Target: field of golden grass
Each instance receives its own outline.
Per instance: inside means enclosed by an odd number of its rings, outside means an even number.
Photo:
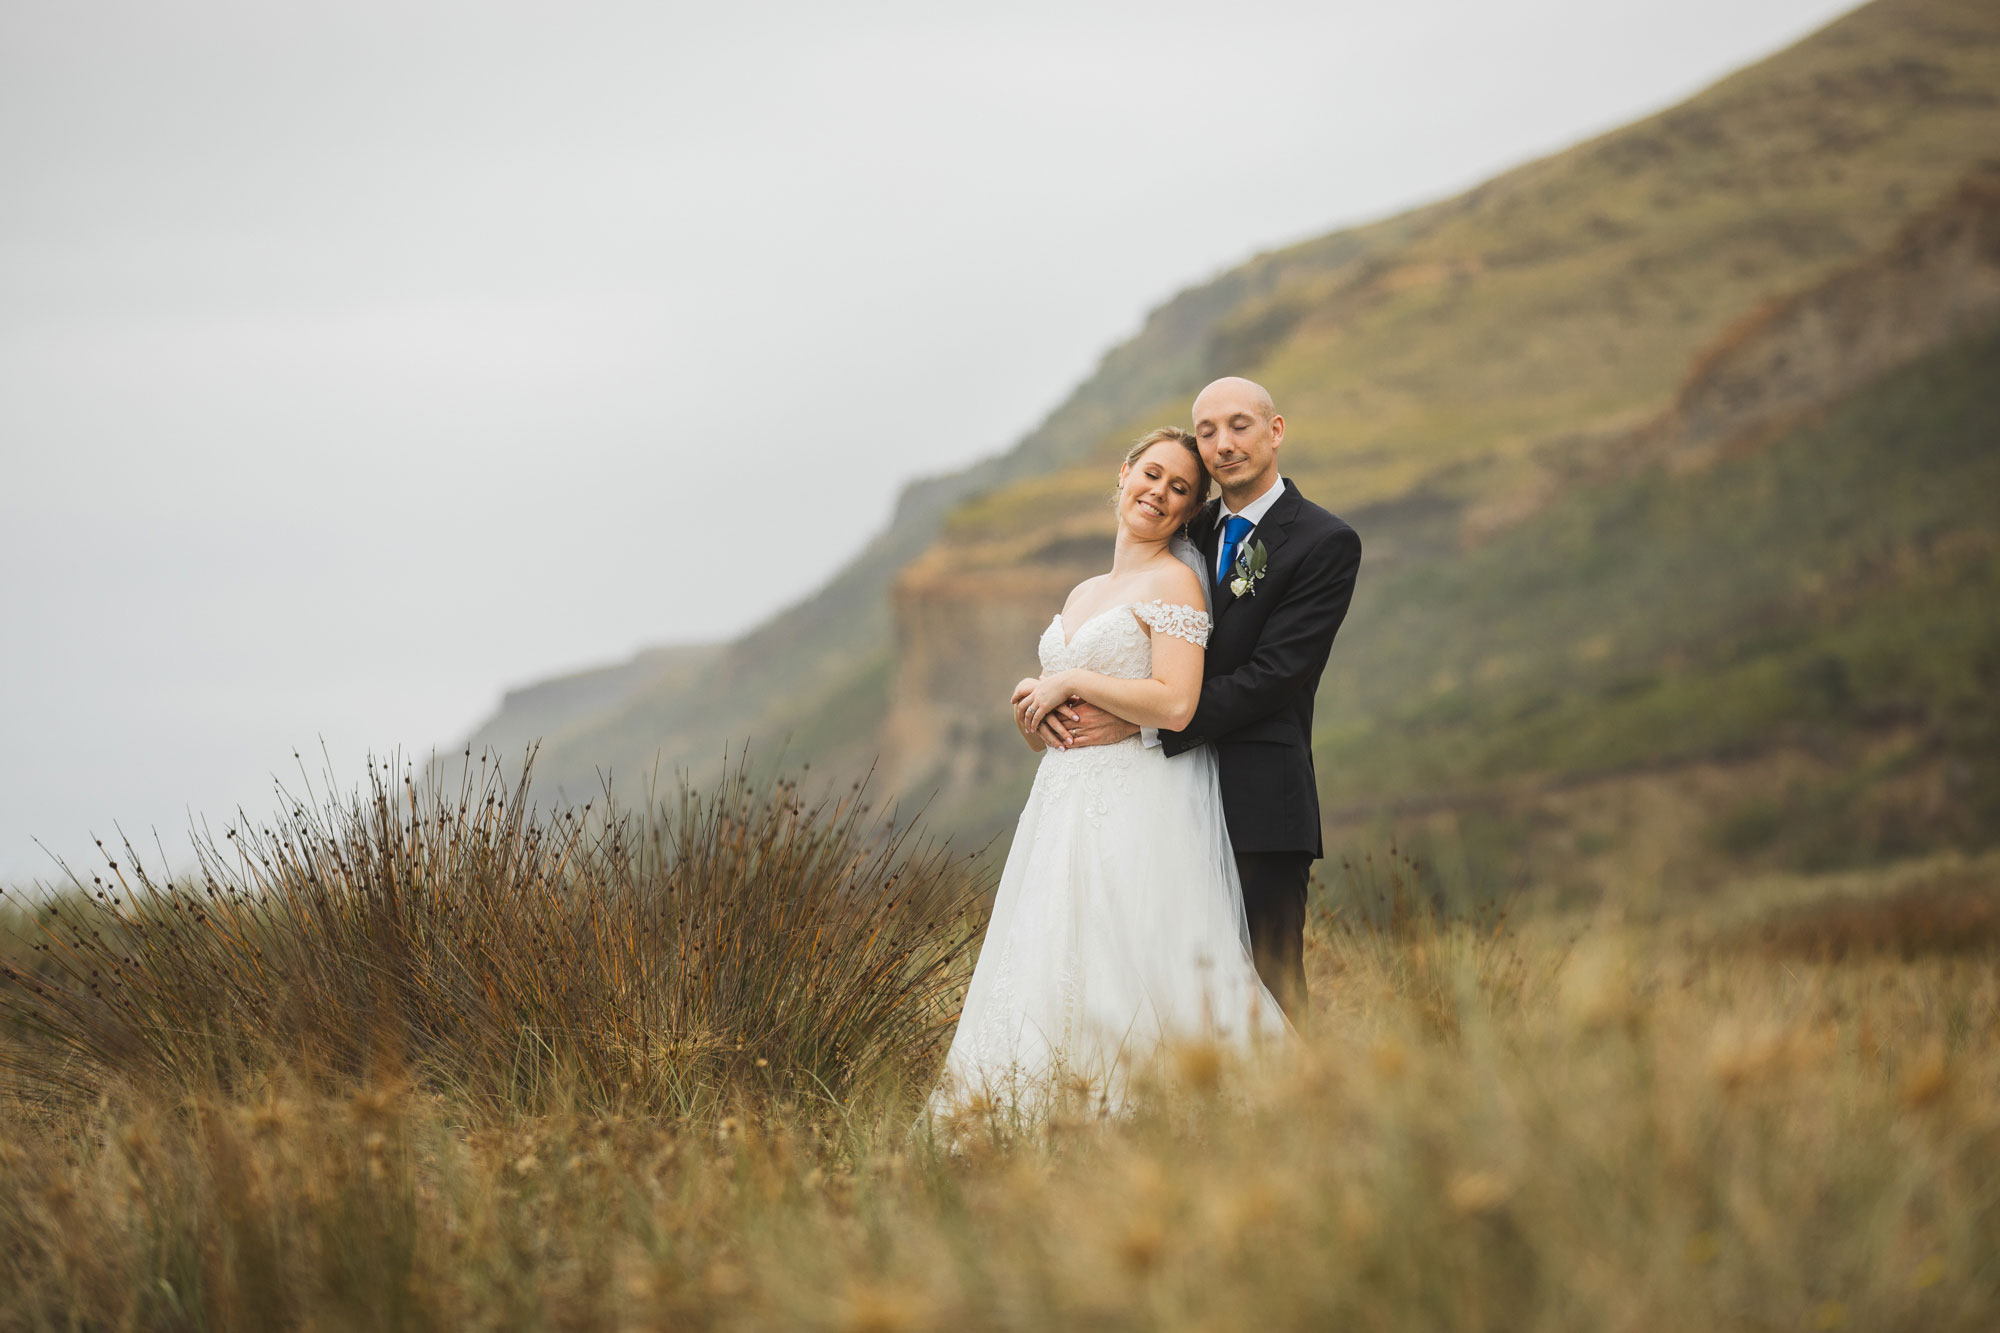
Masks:
[[[478,856],[479,806],[410,790],[406,817],[356,801],[357,822],[321,821],[332,854],[317,871],[271,869],[217,885],[202,923],[122,883],[123,940],[95,956],[78,901],[53,933],[35,905],[17,906],[14,930],[57,951],[11,949],[0,995],[8,1089],[0,1117],[0,1328],[739,1328],[1992,1329],[2000,1303],[2000,860],[1947,857],[1833,879],[1767,879],[1690,907],[1672,900],[1517,920],[1440,905],[1405,858],[1338,868],[1309,940],[1315,1017],[1307,1042],[1278,1067],[1250,1072],[1199,1046],[1172,1053],[1146,1078],[1136,1113],[1105,1123],[1084,1100],[1036,1125],[975,1113],[927,1130],[914,1114],[968,960],[951,856],[930,860],[781,786],[692,800],[651,820],[682,841],[618,887],[634,839],[592,854],[491,812]],[[765,949],[747,912],[788,864],[819,939],[843,936],[858,865],[900,877],[928,864],[935,884],[892,909],[908,958],[874,952],[869,931],[802,963],[794,927],[764,919]],[[500,1016],[532,1009],[503,926],[556,953],[579,1024],[537,1020],[532,1071],[503,1061]],[[864,1010],[898,1046],[855,1064],[867,1034],[850,1024],[843,1056],[814,1045],[809,1017],[769,1018],[806,987]],[[601,914],[512,916],[490,889],[538,879]],[[628,914],[626,963],[671,974],[652,991],[589,958],[619,926]],[[313,1002],[238,1013],[221,997],[283,958],[268,995]],[[400,987],[394,960],[420,940],[438,997]],[[62,948],[126,970],[65,979]],[[780,815],[794,826],[792,859],[761,855]],[[624,1010],[644,1010],[657,1047],[636,1055]],[[395,913],[361,909],[386,876],[398,883]],[[249,913],[257,892],[291,894],[284,912]],[[191,951],[209,936],[226,940],[218,960]],[[487,974],[499,998],[473,1013]],[[306,970],[302,939],[329,956]],[[671,883],[676,913],[653,911]]]

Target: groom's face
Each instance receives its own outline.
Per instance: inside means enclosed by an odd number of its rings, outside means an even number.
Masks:
[[[1253,500],[1267,488],[1275,471],[1277,450],[1283,438],[1283,421],[1253,392],[1226,381],[1209,386],[1194,405],[1194,430],[1204,462],[1227,499],[1235,496]]]

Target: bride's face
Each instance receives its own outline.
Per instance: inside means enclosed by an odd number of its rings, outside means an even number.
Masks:
[[[1118,509],[1121,524],[1138,537],[1164,540],[1193,516],[1200,464],[1191,451],[1168,439],[1158,443],[1121,469]]]

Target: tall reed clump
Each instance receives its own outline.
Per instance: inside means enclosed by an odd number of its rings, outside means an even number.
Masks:
[[[93,1096],[109,1082],[229,1091],[283,1065],[329,1081],[408,1079],[494,1109],[580,1104],[697,1111],[749,1089],[791,1097],[840,1099],[869,1084],[920,1081],[938,1062],[979,929],[983,887],[969,860],[869,812],[861,786],[813,800],[786,776],[756,778],[741,762],[705,793],[685,784],[638,815],[588,805],[542,812],[529,799],[531,756],[514,782],[468,753],[460,781],[371,761],[367,788],[343,798],[311,791],[274,821],[197,834],[198,874],[173,882],[147,871],[129,845],[86,885],[72,873],[69,891],[16,907],[32,938],[8,951],[0,979],[0,1078],[28,1097]]]

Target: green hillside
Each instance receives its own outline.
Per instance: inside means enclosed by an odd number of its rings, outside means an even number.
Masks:
[[[1576,781],[1632,769],[1741,756],[1790,744],[1815,752],[1838,776],[1768,794],[1733,812],[1711,831],[1735,853],[1773,851],[1813,867],[1953,842],[1983,846],[2000,833],[2000,548],[1993,520],[2000,465],[2000,332],[1987,332],[1894,373],[1772,444],[1689,474],[1656,467],[1631,480],[1575,492],[1515,530],[1462,556],[1414,563],[1374,580],[1357,615],[1366,631],[1343,639],[1322,689],[1317,750],[1329,803],[1355,814],[1529,781]],[[1929,765],[1944,780],[1898,793],[1895,780]]]
[[[1454,199],[1262,256],[1167,303],[1015,449],[968,471],[911,487],[887,531],[822,590],[688,673],[677,669],[640,681],[613,706],[534,714],[547,740],[539,773],[578,791],[605,768],[629,778],[664,763],[713,765],[730,742],[791,740],[791,753],[858,770],[880,750],[897,668],[923,625],[893,619],[890,599],[1022,597],[1020,573],[1087,573],[1103,546],[1105,460],[1145,427],[1182,420],[1195,389],[1218,373],[1252,374],[1273,388],[1291,425],[1283,466],[1316,498],[1357,523],[1369,545],[1362,593],[1328,679],[1322,737],[1335,808],[1398,809],[1518,775],[1641,762],[1694,678],[1646,656],[1703,662],[1712,625],[1687,608],[1665,609],[1644,635],[1620,612],[1593,629],[1584,606],[1616,554],[1592,548],[1585,513],[1551,510],[1571,482],[1668,406],[1694,358],[1746,314],[1883,249],[1909,218],[1937,204],[2000,139],[2000,8],[1980,0],[1881,0],[1658,116],[1514,170]],[[1534,697],[1536,655],[1508,638],[1539,634],[1504,605],[1522,592],[1484,552],[1521,545],[1546,555],[1551,615],[1578,617],[1549,632],[1575,658],[1551,704]],[[991,828],[1015,798],[1024,769],[996,715],[990,732],[964,741],[994,749],[972,786],[917,768],[902,774],[914,794],[942,787],[938,813],[971,829]],[[523,736],[521,710],[503,708],[473,741]],[[1364,784],[1347,771],[1392,739],[1401,751]],[[1864,659],[1841,650],[1850,691],[1871,689]],[[967,674],[965,709],[979,709],[989,683]],[[1455,619],[1425,619],[1432,594],[1460,609]],[[1563,721],[1587,711],[1591,740],[1568,735]],[[1014,650],[998,645],[975,655],[1011,669]]]

